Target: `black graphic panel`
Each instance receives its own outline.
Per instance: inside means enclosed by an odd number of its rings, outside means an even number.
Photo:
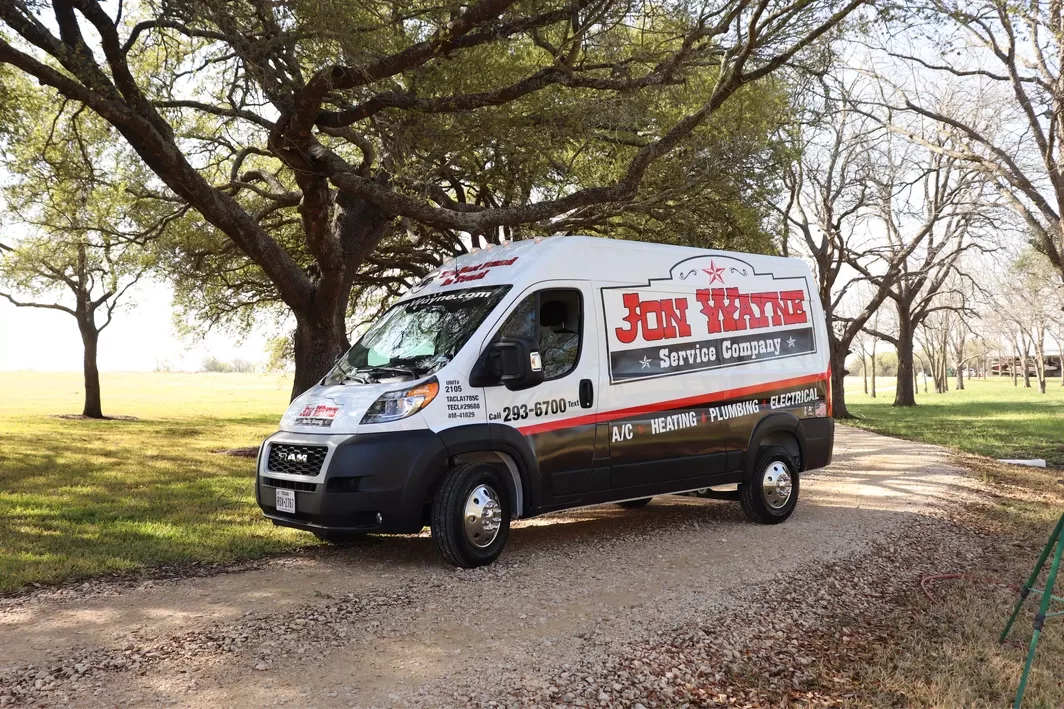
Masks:
[[[816,352],[812,327],[805,327],[766,333],[725,335],[699,341],[670,344],[662,344],[610,353],[611,382],[629,381],[721,368],[761,361],[781,359]]]

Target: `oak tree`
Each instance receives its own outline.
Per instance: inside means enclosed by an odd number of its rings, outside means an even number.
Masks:
[[[147,266],[136,253],[136,248],[104,237],[98,240],[82,233],[72,238],[67,235],[50,235],[25,238],[13,245],[0,244],[0,296],[16,306],[59,311],[75,317],[83,348],[84,399],[82,415],[92,418],[104,418],[97,358],[100,333],[112,322],[115,311],[128,291],[144,274]]]
[[[639,198],[647,174],[682,146],[743,87],[799,62],[810,47],[827,36],[865,0],[706,0],[693,4],[643,4],[613,0],[481,0],[467,4],[427,4],[412,0],[377,2],[221,0],[149,0],[132,8],[89,0],[0,0],[0,65],[10,65],[102,117],[116,129],[156,177],[146,188],[187,203],[256,265],[295,316],[296,394],[323,375],[347,343],[345,318],[356,275],[382,242],[402,228],[415,241],[429,233],[484,238],[505,228],[552,222],[595,204],[624,204]],[[513,165],[533,163],[561,174],[574,164],[611,166],[589,184],[556,183],[550,188],[505,179]],[[666,110],[685,90],[696,92],[695,108],[677,116]],[[480,174],[492,176],[492,189],[478,190]],[[301,265],[288,240],[311,256]],[[572,125],[586,128],[574,141]]]

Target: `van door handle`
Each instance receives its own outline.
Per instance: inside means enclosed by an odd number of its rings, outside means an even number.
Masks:
[[[579,394],[580,404],[582,408],[592,408],[594,401],[594,394],[592,381],[589,379],[584,379],[580,381],[579,388]]]

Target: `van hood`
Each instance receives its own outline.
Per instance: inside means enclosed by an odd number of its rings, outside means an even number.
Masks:
[[[318,385],[308,390],[292,401],[281,420],[279,429],[290,432],[326,434],[355,433],[368,408],[384,393],[416,385],[417,380],[398,378],[377,383],[363,384],[354,383],[331,385]]]

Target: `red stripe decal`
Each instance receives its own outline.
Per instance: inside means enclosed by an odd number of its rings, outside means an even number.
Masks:
[[[778,389],[804,385],[829,380],[830,372],[726,390],[698,396],[672,400],[623,409],[581,416],[525,426],[516,429],[524,435],[529,435],[574,426],[608,422],[620,418],[681,408],[698,406],[728,399],[742,397]]]

